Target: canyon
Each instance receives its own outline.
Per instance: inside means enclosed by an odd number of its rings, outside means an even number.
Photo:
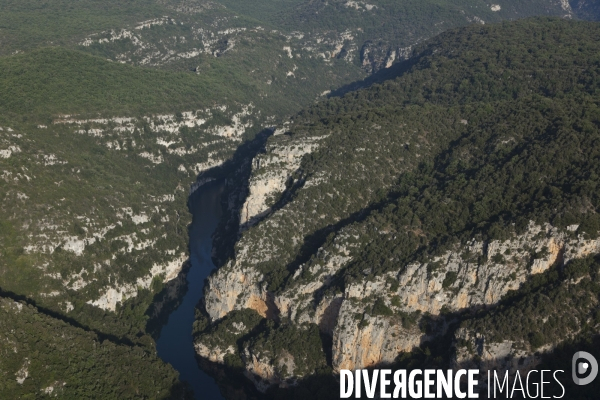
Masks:
[[[0,396],[43,396],[127,398],[192,398],[187,370],[200,373],[195,362],[210,375],[200,375],[226,398],[300,395],[325,398],[340,369],[393,365],[425,356],[447,365],[528,368],[543,362],[568,342],[592,336],[597,330],[594,256],[598,253],[595,153],[597,28],[577,19],[599,19],[595,2],[554,0],[516,1],[330,1],[240,2],[229,0],[54,1],[41,6],[34,1],[0,1],[0,196],[0,342],[5,344],[0,362]],[[217,220],[212,247],[201,250],[218,268],[206,277],[194,273],[191,199],[217,182],[223,182],[223,216]],[[187,364],[171,363],[165,343],[186,345]],[[185,339],[169,339],[174,316],[185,309]],[[503,329],[518,320],[539,330]],[[531,299],[552,299],[546,309]]]
[[[450,229],[457,217],[476,218],[481,203],[464,204],[460,196],[472,189],[456,189],[470,183],[508,196],[511,178],[498,178],[499,187],[486,174],[505,174],[505,168],[514,168],[538,140],[510,110],[516,103],[498,101],[498,107],[473,127],[473,118],[435,98],[441,112],[414,105],[400,105],[386,113],[381,111],[391,101],[403,97],[403,91],[438,59],[452,53],[441,41],[423,51],[424,62],[415,61],[412,68],[395,79],[313,108],[276,128],[261,152],[246,164],[252,169],[245,186],[231,186],[233,225],[239,228],[232,255],[208,278],[198,320],[201,328],[196,332],[195,347],[199,357],[227,367],[241,366],[260,393],[300,384],[326,364],[334,375],[341,370],[396,365],[399,359],[434,345],[449,335],[452,339],[447,348],[457,352],[447,361],[454,366],[518,369],[534,368],[563,341],[570,340],[585,332],[578,324],[589,324],[593,333],[599,328],[593,314],[598,302],[592,299],[569,324],[569,330],[537,337],[534,333],[503,339],[499,329],[481,330],[486,318],[506,318],[502,305],[529,285],[597,257],[600,251],[595,225],[588,225],[590,216],[573,217],[559,226],[538,215],[535,207],[523,211],[508,199],[511,221],[478,223],[486,228],[465,228],[442,239],[426,231]],[[563,287],[596,280],[594,271]],[[285,347],[304,335],[305,347]],[[449,218],[438,226],[436,210]],[[540,326],[558,326],[546,319],[538,318]],[[560,137],[542,135],[547,145]],[[584,179],[560,174],[568,182]],[[457,61],[451,58],[437,74]],[[497,172],[485,164],[492,158]],[[459,173],[455,168],[475,161]],[[485,191],[479,188],[476,195],[485,198]],[[585,157],[576,164],[588,167]],[[500,119],[508,129],[497,129]],[[438,126],[429,125],[429,120],[437,120]],[[489,127],[482,135],[480,125]],[[431,178],[427,168],[435,170]]]

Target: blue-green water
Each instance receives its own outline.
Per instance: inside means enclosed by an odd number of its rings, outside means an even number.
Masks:
[[[196,400],[214,400],[223,399],[215,381],[201,370],[196,362],[192,339],[192,327],[194,320],[194,308],[202,296],[205,279],[215,267],[211,259],[212,241],[211,237],[218,223],[222,213],[220,201],[223,185],[218,183],[212,183],[202,187],[192,194],[190,198],[190,209],[193,215],[193,220],[190,232],[190,251],[191,267],[187,275],[188,289],[179,307],[173,311],[169,317],[168,322],[162,329],[157,345],[158,355],[166,362],[170,363],[180,374],[180,379],[189,383],[193,389]]]

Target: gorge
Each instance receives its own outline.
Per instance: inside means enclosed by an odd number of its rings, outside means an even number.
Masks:
[[[196,361],[194,348],[192,340],[192,328],[195,314],[194,310],[203,293],[204,280],[214,267],[211,259],[212,245],[212,235],[222,213],[221,208],[221,195],[223,188],[223,184],[219,182],[211,182],[204,185],[191,194],[188,202],[190,211],[193,216],[189,231],[190,243],[190,267],[186,274],[187,288],[180,303],[176,309],[171,312],[166,325],[162,327],[157,344],[157,350],[159,357],[179,371],[181,380],[188,383],[193,388],[195,399],[222,399],[218,388],[213,379],[200,370]]]
[[[543,363],[564,369],[571,350],[599,351],[600,329],[600,59],[600,7],[593,0],[127,0],[0,0],[0,398],[191,399],[191,388],[199,399],[336,399],[338,370],[348,368],[504,368],[514,373]],[[600,388],[592,384],[572,399],[594,398]]]

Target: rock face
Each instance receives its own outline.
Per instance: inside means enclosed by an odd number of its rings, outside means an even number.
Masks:
[[[427,318],[442,318],[442,314],[493,306],[510,291],[518,289],[533,276],[574,260],[600,253],[600,239],[588,239],[578,232],[579,225],[572,225],[562,230],[547,224],[539,225],[531,221],[525,232],[502,241],[481,241],[473,239],[423,261],[400,266],[375,278],[366,271],[363,276],[346,285],[341,292],[335,278],[351,265],[364,245],[358,239],[368,231],[368,226],[351,224],[339,230],[332,241],[325,244],[306,262],[299,265],[280,292],[272,293],[261,267],[266,262],[277,262],[279,244],[273,244],[269,229],[280,230],[285,213],[291,212],[286,205],[281,210],[272,210],[267,198],[281,199],[296,175],[301,175],[302,158],[306,153],[317,151],[321,137],[291,141],[284,135],[277,135],[253,161],[248,195],[242,208],[242,235],[235,247],[235,256],[208,278],[204,307],[211,327],[228,326],[229,339],[224,339],[221,330],[209,328],[198,335],[195,343],[197,354],[213,362],[226,363],[227,356],[240,357],[249,377],[262,392],[272,385],[286,386],[301,377],[293,357],[283,355],[250,342],[244,342],[239,353],[240,340],[252,336],[250,326],[232,324],[231,316],[244,310],[251,310],[263,320],[287,320],[296,330],[316,326],[320,332],[332,338],[332,367],[335,372],[392,363],[399,353],[408,352],[446,331],[447,327],[444,322],[432,332],[422,329]],[[484,344],[486,354],[480,356],[491,367],[506,354],[511,354],[511,360],[522,360],[520,366],[534,365],[540,359],[521,345],[510,341]],[[457,334],[456,341],[481,343],[476,333],[461,330]],[[319,187],[325,179],[317,174],[309,177],[302,185],[302,190]],[[455,364],[467,363],[473,357],[472,353],[459,351]]]
[[[277,129],[264,148],[250,163],[252,172],[247,184],[248,192],[240,208],[240,236],[235,245],[234,255],[209,277],[205,292],[205,308],[213,322],[235,310],[250,308],[262,315],[281,315],[306,323],[328,326],[327,330],[333,333],[332,311],[339,307],[339,295],[325,296],[328,300],[315,309],[316,314],[308,309],[313,294],[327,288],[333,276],[351,260],[350,253],[359,247],[352,243],[351,235],[358,237],[362,234],[351,226],[336,235],[335,248],[326,248],[319,257],[328,258],[319,264],[303,265],[294,258],[308,236],[317,231],[326,231],[339,221],[361,212],[377,195],[377,190],[383,190],[392,184],[395,176],[418,162],[418,158],[436,146],[417,132],[406,131],[395,126],[383,128],[369,121],[361,122],[361,129],[374,131],[378,140],[371,140],[361,131],[357,132],[362,145],[354,151],[352,163],[343,153],[325,150],[330,164],[335,166],[336,174],[331,174],[330,168],[307,170],[308,157],[329,146],[330,132],[325,129],[314,132],[302,130],[291,133],[286,125]],[[289,263],[294,272],[290,285],[276,296],[269,292],[263,266],[281,268]],[[402,152],[409,141],[418,148],[418,153],[395,160],[387,153],[395,149]],[[379,176],[369,175],[366,164],[384,172]],[[241,189],[230,196],[229,205],[234,204],[244,191]],[[337,203],[340,207],[323,209],[322,204]],[[381,146],[388,141],[394,143],[382,151]],[[340,191],[338,181],[347,185],[346,190]],[[315,218],[304,218],[308,214]],[[336,298],[333,305],[328,304]]]
[[[242,237],[236,247],[236,257],[209,277],[205,290],[205,298],[206,310],[214,322],[233,310],[252,309],[265,317],[272,317],[279,313],[273,295],[269,293],[262,282],[265,276],[253,266],[269,259],[267,248],[256,252],[262,245],[255,243],[251,237]],[[292,141],[280,130],[275,132],[275,139],[268,144],[264,153],[258,155],[252,162],[252,175],[249,183],[248,194],[240,213],[240,230],[248,229],[271,211],[271,207],[286,189],[286,184],[293,174],[298,171],[303,156],[316,150],[324,136],[307,137]]]
[[[302,157],[306,154],[311,153],[318,147],[318,143],[324,137],[311,137],[298,141],[285,141],[281,140],[275,143],[270,143],[264,154],[255,157],[252,166],[252,177],[249,184],[249,194],[241,211],[240,220],[243,228],[254,225],[258,219],[266,214],[286,188],[286,183],[291,175],[299,168]]]
[[[386,317],[369,315],[361,301],[355,298],[346,298],[340,310],[333,338],[333,363],[334,371],[338,373],[340,369],[359,369],[393,362],[397,355],[402,352],[407,352],[420,345],[423,335],[416,326],[409,330]],[[357,321],[357,314],[363,319]]]
[[[237,266],[234,262],[231,262],[209,277],[205,291],[206,310],[214,322],[236,309],[252,308],[261,314],[266,315],[267,306],[266,299],[266,291],[261,287],[260,282],[263,276],[259,272]]]
[[[530,370],[540,363],[542,354],[552,349],[551,345],[534,352],[527,344],[510,340],[505,340],[501,342],[491,342],[483,335],[461,328],[455,334],[455,341],[456,355],[453,361],[453,367],[457,369],[467,368],[479,368],[482,372],[483,381],[479,384],[483,386],[487,380],[487,371],[508,371],[512,377],[518,371],[522,373]],[[480,361],[477,365],[473,360],[476,355]]]
[[[19,217],[12,222],[19,230],[20,246],[31,261],[28,266],[35,274],[33,279],[21,288],[14,287],[10,289],[47,302],[46,306],[74,315],[74,294],[83,303],[114,311],[118,304],[136,296],[140,289],[150,289],[154,278],[168,283],[178,275],[186,258],[188,243],[186,226],[192,217],[186,211],[187,187],[197,174],[221,165],[233,155],[242,138],[243,132],[262,120],[252,103],[221,105],[170,114],[151,114],[135,116],[85,118],[77,115],[57,115],[52,124],[36,126],[29,137],[19,126],[0,128],[0,178],[7,189],[7,197],[3,203],[3,212]],[[116,158],[113,167],[120,168],[131,161],[133,167],[125,168],[128,172],[118,184],[102,174],[97,176],[103,184],[87,176],[89,171],[80,156],[92,148]],[[37,138],[68,131],[70,139],[55,148],[48,148]],[[80,201],[78,191],[65,191],[65,187],[84,182],[91,188],[84,190],[91,205]],[[95,202],[100,196],[94,190],[103,190],[105,182],[112,197],[100,206]],[[32,140],[41,147],[26,150],[24,145]],[[159,181],[154,174],[155,167],[166,172]],[[12,213],[26,205],[32,212]],[[81,152],[71,151],[71,143],[77,143]],[[3,282],[3,288],[9,289],[9,282]],[[61,253],[67,257],[56,257]]]
[[[437,316],[443,311],[458,311],[497,303],[510,290],[516,290],[532,275],[544,272],[554,265],[600,252],[600,239],[586,240],[569,232],[561,232],[548,224],[543,227],[531,223],[526,233],[504,242],[495,241],[488,243],[474,241],[459,249],[449,252],[426,263],[413,263],[397,271],[371,281],[366,280],[349,286],[344,294],[344,300],[334,333],[333,364],[335,370],[361,368],[375,364],[392,362],[399,351],[408,351],[429,338],[422,332],[390,327],[386,319],[376,318],[367,315],[377,300],[382,301],[394,314],[415,312]],[[353,319],[357,313],[365,315],[368,326],[358,330]]]
[[[244,366],[257,385],[283,385],[312,372],[302,371],[301,352],[292,354],[294,370],[291,374],[282,347],[296,345],[304,332],[319,330],[318,340],[302,349],[326,348],[331,357],[327,361],[334,372],[392,363],[401,354],[454,331],[457,324],[501,308],[502,302],[514,300],[512,291],[526,291],[536,282],[543,281],[600,252],[596,195],[597,181],[587,152],[594,144],[564,146],[588,139],[570,126],[554,134],[544,130],[553,123],[539,115],[540,131],[529,130],[530,117],[515,112],[514,103],[508,100],[494,109],[477,106],[479,98],[462,97],[449,83],[444,89],[429,90],[429,83],[446,68],[455,87],[477,79],[469,73],[454,82],[457,71],[470,71],[466,62],[441,40],[424,51],[411,69],[392,80],[317,105],[294,118],[253,161],[247,196],[238,194],[241,226],[236,242],[222,267],[211,275],[205,288],[204,321],[196,336],[197,346],[205,356]],[[487,337],[489,361],[508,353],[520,358],[553,342],[531,332],[520,332],[521,337]],[[224,336],[219,327],[247,309],[262,318],[246,336]],[[477,329],[473,328],[457,340],[479,340]],[[460,31],[481,33],[500,28],[474,27]],[[523,350],[518,341],[531,335],[531,348]],[[463,49],[471,49],[473,36],[464,36]],[[319,146],[296,150],[319,137]],[[563,340],[571,333],[564,332],[550,339]],[[473,99],[474,113],[462,106]],[[574,192],[574,187],[588,188],[584,195]],[[502,86],[498,93],[508,94],[512,89]],[[270,348],[263,342],[267,338],[275,345]],[[485,118],[478,113],[485,108],[489,111]],[[210,354],[214,343],[219,354]],[[567,146],[570,152],[559,160]],[[410,104],[413,95],[420,99]]]
[[[313,328],[331,339],[331,366],[334,372],[344,369],[356,369],[392,363],[401,352],[408,352],[445,333],[449,327],[444,315],[494,307],[510,291],[519,289],[536,275],[600,252],[600,239],[589,239],[574,225],[559,229],[547,223],[539,224],[531,221],[520,234],[512,233],[504,240],[486,241],[474,238],[457,243],[417,261],[402,263],[393,260],[385,273],[373,274],[370,268],[354,270],[365,247],[377,240],[393,242],[396,237],[393,228],[377,227],[350,207],[337,215],[323,210],[321,204],[329,202],[343,203],[348,197],[359,198],[367,204],[375,199],[377,187],[386,187],[389,181],[376,181],[365,166],[368,161],[378,162],[379,171],[387,167],[387,175],[391,177],[409,168],[435,147],[411,132],[400,132],[394,142],[417,149],[414,161],[408,154],[401,160],[388,161],[382,148],[367,147],[376,140],[354,149],[352,163],[341,164],[352,168],[336,174],[323,170],[309,170],[307,159],[326,151],[329,165],[337,161],[328,138],[322,131],[312,137],[278,134],[271,139],[263,152],[252,161],[252,173],[240,217],[241,227],[232,257],[208,278],[202,310],[206,312],[207,326],[196,337],[196,350],[201,357],[220,363],[227,363],[234,357],[244,366],[247,375],[261,391],[273,385],[286,386],[311,372],[299,371],[299,355],[285,356],[280,349],[268,349],[252,341],[259,331],[271,333],[275,328],[248,329],[238,334],[230,322],[235,314],[249,309],[264,321],[273,321],[303,332]],[[511,340],[488,343],[489,363],[497,362],[506,352],[530,366],[539,361],[530,350]],[[303,245],[311,241],[321,243],[308,255],[302,255]],[[290,271],[273,290],[274,271]],[[387,133],[380,126],[373,128],[379,138]],[[215,327],[229,325],[229,337]],[[475,340],[477,333],[469,333],[462,341]],[[456,123],[462,129],[469,127],[459,118]],[[310,236],[312,232],[323,232],[318,240]],[[466,352],[456,363],[468,362]],[[431,320],[436,329],[426,329]],[[333,225],[336,231],[327,231]]]
[[[454,368],[480,368],[485,376],[488,370],[508,371],[510,375],[525,374],[542,362],[546,354],[552,352],[560,343],[570,339],[583,338],[587,339],[600,331],[600,320],[598,316],[599,295],[598,278],[598,258],[573,259],[563,267],[562,273],[567,279],[552,279],[552,274],[546,275],[541,285],[530,285],[527,290],[521,292],[504,302],[502,307],[491,308],[488,313],[476,315],[462,323],[453,335],[454,354],[452,362]],[[565,250],[574,250],[572,254],[585,254],[590,247],[581,245],[582,241],[568,240],[564,242]],[[587,243],[593,246],[598,246],[597,239]]]
[[[236,257],[209,277],[205,293],[205,309],[212,323],[224,320],[235,310],[252,309],[264,319],[286,318],[299,328],[315,324],[322,333],[332,336],[332,364],[334,371],[392,363],[399,353],[410,351],[440,333],[425,333],[420,327],[423,315],[438,316],[445,312],[455,312],[494,305],[511,290],[516,290],[533,275],[544,273],[553,267],[600,252],[600,239],[587,239],[577,232],[578,225],[570,226],[564,231],[547,224],[540,226],[531,221],[526,231],[507,240],[486,242],[473,240],[423,262],[414,262],[375,278],[359,279],[340,292],[333,285],[335,275],[351,264],[360,247],[354,239],[361,234],[361,229],[351,225],[339,231],[332,243],[321,248],[310,262],[300,265],[282,292],[275,294],[269,292],[264,274],[256,266],[270,258],[266,240],[242,236],[236,247]],[[299,159],[304,151],[294,151],[290,145],[276,144],[254,160],[250,191],[243,209],[246,214],[242,219],[248,225],[269,211],[265,200],[269,195],[285,190],[285,183],[300,166]],[[282,359],[266,356],[250,346],[241,355],[249,378],[263,391],[271,385],[286,385],[299,375],[278,373]],[[540,360],[511,341],[486,344],[483,359],[490,367],[505,354],[511,354],[514,360],[524,359],[520,365],[533,365]],[[236,354],[235,340],[215,345],[215,334],[205,333],[196,340],[196,348],[199,355],[212,361],[223,363],[227,354]],[[479,343],[479,339],[464,331],[459,331],[456,338]],[[459,354],[456,363],[465,363],[468,357]],[[311,151],[316,141],[306,141]],[[270,217],[260,225],[273,223]]]
[[[356,261],[373,229],[367,222],[342,225],[331,240],[326,240],[312,256],[295,264],[285,249],[291,245],[298,249],[304,235],[310,231],[301,215],[311,212],[311,222],[324,220],[322,227],[327,225],[328,215],[319,216],[317,207],[301,199],[309,190],[321,195],[333,192],[329,185],[335,179],[325,171],[305,172],[306,155],[318,152],[328,139],[323,135],[290,137],[282,134],[287,129],[279,129],[261,154],[253,160],[247,195],[240,212],[241,234],[231,259],[207,279],[204,308],[209,326],[196,336],[195,346],[199,356],[218,363],[227,363],[230,357],[239,358],[249,377],[262,392],[272,385],[287,386],[308,373],[299,369],[298,355],[287,355],[253,341],[253,326],[232,324],[238,313],[251,311],[263,321],[283,321],[295,330],[306,331],[313,327],[331,338],[331,365],[334,371],[389,364],[402,352],[408,352],[446,332],[448,328],[443,315],[495,306],[510,290],[517,290],[533,276],[600,252],[600,239],[588,239],[575,224],[560,230],[549,224],[536,224],[531,220],[524,232],[501,241],[467,240],[422,261],[396,265],[385,273],[374,276],[367,269],[341,287],[338,280]],[[511,364],[523,366],[535,365],[539,360],[530,349],[514,340],[492,342],[488,339],[480,356],[490,366],[501,361],[504,354],[511,354]],[[268,271],[264,266],[283,264],[295,269],[275,294],[270,290]],[[481,344],[477,333],[460,330],[455,342]],[[459,349],[455,365],[470,362],[475,353]],[[369,175],[361,181],[359,172],[350,176],[368,193]],[[426,146],[411,138],[420,152],[426,153]],[[357,148],[356,155],[370,157],[368,150]],[[433,331],[426,328],[428,320],[438,320]],[[360,172],[362,159],[357,158],[354,167]],[[377,235],[393,235],[387,229]],[[286,201],[292,192],[295,202]],[[273,328],[259,328],[271,334]]]
[[[235,348],[232,345],[224,349],[217,346],[213,346],[209,347],[201,342],[195,343],[195,349],[198,355],[212,362],[219,363],[224,363],[224,359],[227,354],[232,354],[235,352]]]

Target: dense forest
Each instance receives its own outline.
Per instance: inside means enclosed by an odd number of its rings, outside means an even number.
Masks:
[[[394,332],[426,341],[419,349],[398,355],[399,365],[419,365],[426,360],[445,369],[454,357],[450,349],[461,348],[452,335],[460,327],[483,335],[492,343],[510,340],[526,352],[589,339],[598,334],[598,309],[597,272],[592,261],[570,260],[563,269],[558,257],[547,273],[538,276],[533,267],[549,257],[550,249],[539,244],[554,236],[549,230],[530,233],[533,226],[552,226],[566,244],[565,260],[580,257],[577,243],[595,243],[600,228],[598,188],[600,172],[597,167],[600,148],[600,79],[600,30],[597,24],[553,19],[533,19],[487,26],[473,26],[448,32],[415,49],[410,60],[386,72],[382,82],[318,104],[296,115],[285,129],[285,134],[271,138],[252,179],[259,181],[278,165],[266,163],[282,148],[302,147],[308,138],[322,138],[318,148],[305,154],[299,168],[290,175],[282,192],[275,192],[269,211],[242,232],[229,261],[211,279],[204,313],[199,314],[198,341],[224,349],[233,344],[238,350],[224,360],[233,368],[248,362],[248,353],[263,358],[281,380],[307,376],[306,371],[281,369],[280,356],[295,339],[297,329],[320,329],[322,353],[299,347],[291,357],[310,361],[317,376],[324,362],[335,369],[328,352],[336,359],[336,343],[348,336],[360,338],[375,330],[388,337]],[[211,319],[220,326],[230,324],[236,311],[219,320],[221,303],[211,292],[228,286],[227,276],[241,273],[253,279],[240,290],[234,310],[255,307],[245,293],[275,298],[266,317],[275,321],[247,320],[255,329],[242,336],[213,335]],[[457,306],[451,300],[461,292],[476,305],[482,289],[468,289],[465,272],[471,265],[474,270],[492,269],[487,286],[504,287],[502,300],[486,301],[487,308]],[[416,311],[405,291],[416,284],[415,268],[422,268],[424,277],[440,284],[433,295],[449,299],[436,313]],[[326,304],[337,297],[343,302],[334,330],[328,330]],[[260,337],[276,337],[279,348],[265,348]],[[492,245],[507,249],[501,253],[485,254]],[[580,282],[583,277],[590,277],[572,289],[563,282]],[[335,389],[328,396],[321,387],[311,393],[327,398]],[[552,311],[564,303],[571,307],[562,312]],[[282,390],[273,388],[271,394],[277,398]],[[475,245],[482,242],[483,254]]]
[[[321,221],[303,220],[303,224],[334,228],[335,221],[376,209],[368,221],[375,232],[389,225],[387,232],[405,232],[408,248],[396,253],[411,257],[420,245],[432,251],[446,242],[465,240],[476,235],[497,239],[510,234],[504,230],[523,229],[530,220],[566,226],[585,220],[585,229],[594,235],[598,225],[593,211],[581,221],[573,213],[582,213],[581,202],[589,203],[592,211],[596,206],[594,163],[598,113],[596,96],[598,91],[597,25],[592,23],[569,23],[557,20],[530,20],[523,22],[486,27],[473,27],[442,35],[414,54],[405,73],[399,65],[400,77],[317,105],[300,113],[289,128],[291,140],[296,136],[329,134],[320,149],[305,158],[296,180],[303,181],[325,174],[331,178],[317,187],[311,187],[294,194],[287,207],[305,209],[309,206],[325,216]],[[259,235],[274,237],[266,225],[244,233],[252,243]],[[275,249],[284,257],[292,257],[301,245]],[[277,232],[277,242],[293,243],[292,237],[281,238],[281,234],[296,235],[283,225],[283,232]],[[281,258],[272,257],[274,266],[283,267]],[[416,229],[423,232],[418,239],[410,234]],[[334,193],[330,200],[324,201],[326,193]],[[365,264],[373,265],[366,254]],[[292,216],[281,215],[291,223]],[[365,149],[356,153],[346,149]],[[321,235],[327,236],[331,231],[324,230]]]
[[[243,264],[257,271],[270,300],[320,279],[318,269],[328,263],[334,248],[349,248],[352,258],[332,274],[314,299],[338,296],[353,284],[387,275],[410,262],[424,262],[475,237],[488,242],[524,232],[531,220],[563,228],[579,224],[577,233],[593,239],[598,231],[595,163],[598,126],[598,31],[595,24],[543,19],[488,25],[535,15],[597,19],[597,6],[587,1],[502,1],[501,7],[479,0],[423,1],[188,0],[76,1],[0,0],[0,323],[0,398],[188,398],[192,396],[173,368],[157,358],[155,340],[167,314],[184,290],[190,216],[187,207],[190,186],[198,178],[228,178],[230,206],[217,240],[219,259],[236,253],[238,202],[244,202],[245,178],[270,174],[269,165],[253,170],[251,159],[276,124],[281,127],[258,157],[271,158],[270,145],[307,152],[282,189],[268,196],[269,214],[254,227],[244,226],[237,249],[247,246],[260,262]],[[193,333],[215,348],[233,346],[224,363],[241,374],[247,366],[243,351],[271,360],[286,359],[277,368],[278,375],[306,377],[296,396],[329,396],[332,367],[332,330],[278,313],[270,319],[242,306],[215,323],[200,309]],[[410,329],[420,329],[422,315],[402,309],[397,297],[365,300],[371,314],[400,321]],[[541,347],[563,334],[550,331],[534,338]],[[480,329],[479,315],[469,315],[464,327]],[[447,272],[443,284],[450,289],[461,279]],[[367,328],[369,319],[357,311],[356,324]],[[274,389],[268,396],[288,396],[290,392]],[[246,381],[237,378],[231,388],[243,387]],[[432,268],[431,275],[442,276],[443,268]],[[303,308],[311,292],[296,303]],[[487,318],[504,319],[501,310]],[[436,37],[447,29],[471,25]],[[262,396],[245,387],[249,396]]]

